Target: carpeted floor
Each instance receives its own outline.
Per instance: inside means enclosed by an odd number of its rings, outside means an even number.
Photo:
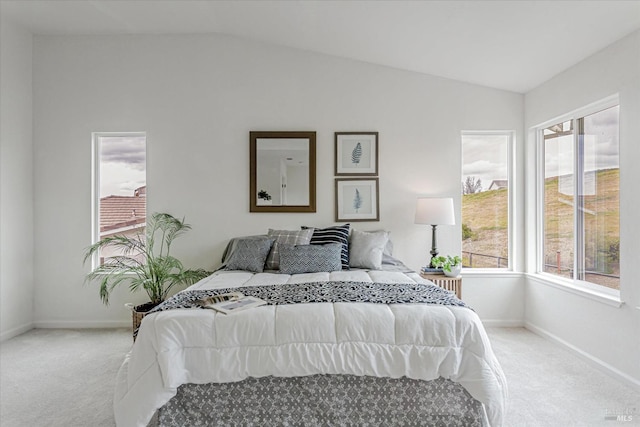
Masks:
[[[69,330],[35,329],[0,344],[0,427],[37,427],[41,426],[72,427],[115,426],[112,405],[116,373],[132,343],[131,334],[129,329],[79,330]]]
[[[113,426],[112,401],[115,374],[131,344],[130,329],[83,330],[56,330],[36,329],[0,344],[0,427],[52,426],[57,427],[86,427]],[[510,396],[505,426],[593,426],[640,425],[640,393],[635,391],[593,368],[564,349],[522,328],[490,328],[488,331],[496,354],[502,365],[508,380]],[[632,421],[625,422],[605,420],[606,411],[617,412],[635,409]]]
[[[509,388],[508,409],[505,426],[557,427],[572,426],[640,426],[640,393],[593,367],[564,348],[523,328],[487,328],[494,351],[504,370]],[[606,420],[604,415],[635,410],[633,420],[625,422]]]

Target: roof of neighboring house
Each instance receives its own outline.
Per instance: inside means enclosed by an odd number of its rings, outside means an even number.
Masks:
[[[134,226],[140,224],[144,225],[146,221],[146,197],[142,196],[116,196],[112,195],[100,199],[100,231],[103,232],[120,228]]]
[[[504,188],[506,188],[508,185],[508,180],[504,179],[505,180],[493,180],[490,185],[489,188],[490,189],[494,188],[494,187],[499,189]]]

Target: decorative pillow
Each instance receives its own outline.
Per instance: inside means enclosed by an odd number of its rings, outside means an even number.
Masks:
[[[271,238],[261,238],[263,239],[248,238],[244,239],[237,239],[235,243],[235,247],[232,254],[228,259],[226,265],[226,270],[242,270],[254,272],[263,272],[266,259],[271,249],[275,239]]]
[[[266,264],[266,268],[275,270],[279,269],[279,246],[283,244],[294,245],[309,245],[313,231],[312,229],[304,230],[277,230],[269,229],[268,235],[276,239],[267,258]]]
[[[302,229],[313,229],[313,234],[310,243],[312,245],[323,245],[335,242],[341,244],[341,261],[343,269],[349,269],[349,238],[350,224],[346,224],[341,226],[335,226],[324,228],[307,227],[303,225]]]
[[[231,257],[235,251],[237,246],[238,241],[245,240],[256,240],[273,239],[265,234],[261,235],[253,235],[247,236],[237,237],[230,239],[226,247],[222,256],[222,264],[226,265],[228,261]]]
[[[381,269],[384,249],[389,237],[389,232],[385,231],[366,232],[360,231],[354,229],[351,235],[349,250],[349,259],[350,267],[373,269]]]
[[[287,274],[293,274],[337,271],[342,269],[341,256],[341,243],[330,243],[322,245],[280,245],[280,273]]]

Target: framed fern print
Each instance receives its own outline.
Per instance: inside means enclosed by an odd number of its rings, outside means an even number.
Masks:
[[[378,132],[335,132],[335,176],[374,176],[378,175]]]
[[[336,178],[335,183],[335,217],[336,222],[351,221],[379,221],[379,199],[378,178]]]

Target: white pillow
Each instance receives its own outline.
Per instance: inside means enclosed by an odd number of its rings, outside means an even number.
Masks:
[[[389,239],[389,231],[381,231],[367,232],[354,229],[350,237],[349,252],[349,266],[355,268],[381,269],[383,253],[386,245]]]

